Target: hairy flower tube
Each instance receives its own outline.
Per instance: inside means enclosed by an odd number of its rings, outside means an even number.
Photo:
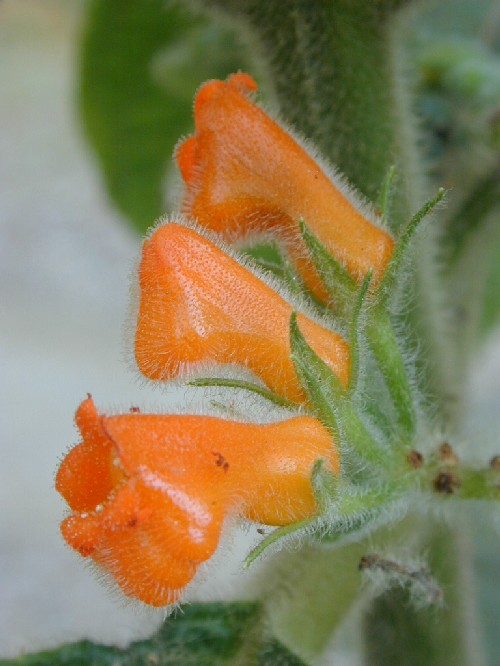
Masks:
[[[165,380],[180,376],[184,369],[212,363],[235,364],[245,366],[259,376],[270,389],[293,401],[302,402],[305,397],[295,372],[290,354],[289,327],[293,307],[263,281],[208,239],[191,228],[175,223],[166,223],[158,228],[145,242],[139,271],[140,299],[135,344],[135,356],[140,370],[150,379]],[[299,313],[298,319],[299,327],[310,345],[337,375],[343,384],[347,384],[349,372],[349,347],[341,336]]]
[[[331,472],[338,472],[338,457],[329,432],[314,418],[301,416],[265,425],[236,422],[208,416],[142,414],[137,412],[112,416],[99,415],[90,396],[79,407],[75,418],[83,441],[68,452],[58,471],[55,486],[66,500],[72,512],[61,524],[62,535],[70,546],[112,575],[125,594],[154,606],[170,604],[176,601],[201,564],[212,556],[218,545],[225,516],[236,514],[271,525],[287,524],[310,516],[316,509],[310,478],[313,465],[320,458]]]
[[[216,80],[207,82],[199,89],[195,102],[195,133],[178,146],[176,157],[186,188],[182,210],[196,219],[198,223],[219,233],[229,242],[253,232],[274,229],[280,231],[288,246],[288,250],[299,272],[312,291],[325,298],[325,290],[300,238],[298,221],[302,218],[335,259],[342,264],[359,283],[371,269],[375,281],[381,277],[392,254],[394,244],[390,235],[375,224],[375,215],[369,212],[367,206],[359,203],[349,188],[335,175],[331,176],[293,137],[250,100],[250,95],[258,88],[251,76],[242,73],[231,75],[226,82]]]

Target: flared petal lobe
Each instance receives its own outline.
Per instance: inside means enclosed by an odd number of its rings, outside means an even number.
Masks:
[[[302,218],[333,256],[360,282],[371,268],[375,281],[380,278],[392,254],[394,244],[390,235],[373,223],[345,193],[348,188],[328,176],[324,170],[293,137],[250,100],[250,95],[258,87],[247,74],[237,74],[224,81],[210,81],[200,88],[195,101],[195,133],[178,146],[176,156],[186,187],[182,210],[196,219],[200,224],[221,234],[231,242],[256,230],[276,229],[283,235],[299,271],[310,288],[320,297],[324,297],[325,291],[300,239],[298,222]]]
[[[233,363],[245,366],[255,373],[274,391],[294,401],[303,401],[305,397],[297,379],[290,356],[289,325],[292,307],[265,283],[203,236],[191,229],[175,223],[167,223],[157,229],[151,238],[145,242],[139,271],[140,299],[135,345],[136,360],[141,371],[150,379],[165,380],[180,376],[185,368],[191,368],[209,363]],[[349,349],[342,337],[299,313],[298,322],[305,339],[337,375],[343,384],[347,384],[349,371]]]
[[[313,465],[319,457],[331,471],[338,472],[338,458],[329,433],[318,420],[308,417],[298,417],[282,422],[265,425],[242,423],[204,416],[126,414],[108,417],[98,414],[90,397],[78,410],[77,422],[84,415],[83,440],[63,461],[57,474],[56,487],[69,503],[72,513],[62,522],[61,531],[67,543],[84,557],[89,557],[114,578],[124,593],[153,606],[160,606],[175,602],[196,573],[200,564],[212,556],[218,545],[225,516],[237,514],[272,525],[282,525],[312,515],[316,509],[310,478]],[[88,461],[94,453],[99,462],[93,469]],[[101,481],[96,493],[96,473]]]

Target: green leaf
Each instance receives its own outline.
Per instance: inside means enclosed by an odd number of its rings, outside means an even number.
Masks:
[[[251,626],[255,624],[260,615],[260,606],[255,603],[210,603],[188,605],[184,606],[181,614],[169,617],[162,626],[158,633],[150,639],[132,643],[127,649],[122,649],[94,644],[89,641],[83,641],[63,646],[57,649],[0,662],[1,666],[144,666],[151,664],[170,664],[178,666],[216,666],[220,664],[230,664],[239,651]]]
[[[104,646],[85,641],[65,645],[57,649],[19,657],[11,660],[0,661],[0,666],[182,666],[240,666],[253,664],[257,666],[305,666],[301,660],[261,627],[262,609],[260,604],[252,602],[234,602],[230,603],[202,603],[183,606],[179,614],[170,616],[151,639],[134,642],[126,649]]]
[[[117,648],[98,645],[86,640],[75,643],[66,645],[56,649],[33,654],[24,655],[14,659],[4,660],[0,661],[0,666],[123,666],[128,666],[131,662],[125,653]],[[139,654],[140,650],[137,650],[137,656],[140,660]],[[138,661],[135,663],[139,664],[142,662]]]
[[[291,355],[298,378],[312,405],[325,424],[335,435],[339,435],[339,426],[334,410],[334,404],[339,404],[343,397],[344,391],[338,378],[324,362],[309,346],[301,332],[297,320],[297,313],[293,312],[290,323],[290,339]]]
[[[202,664],[223,663],[236,655],[239,651],[251,627],[258,621],[260,614],[260,606],[255,603],[232,602],[227,604],[221,603],[195,604],[184,606],[182,614],[176,617],[170,617],[162,626],[158,635],[158,641],[161,647],[161,657],[165,663],[168,654],[172,657],[177,653],[178,663],[202,666]]]
[[[257,656],[257,666],[307,666],[305,663],[290,651],[281,643],[275,640],[270,640],[262,647]]]
[[[338,492],[339,500],[330,510],[330,516],[325,519],[323,530],[320,535],[320,541],[327,543],[334,543],[346,536],[358,532],[379,518],[384,511],[389,515],[385,509],[400,498],[405,491],[405,479],[399,478],[385,483],[376,483],[370,488],[358,488],[351,484],[344,484],[344,488],[339,484]]]
[[[114,202],[142,234],[165,210],[164,199],[165,179],[175,144],[192,126],[191,110],[193,93],[204,80],[211,78],[225,78],[228,74],[245,66],[246,62],[234,32],[196,16],[186,8],[168,5],[164,0],[92,0],[89,4],[81,56],[80,106],[87,135],[100,161],[107,189]]]

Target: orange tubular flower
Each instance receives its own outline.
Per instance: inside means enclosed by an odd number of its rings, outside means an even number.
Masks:
[[[148,415],[136,413],[108,417],[99,415],[90,396],[78,409],[75,419],[84,440],[67,454],[57,474],[56,486],[72,510],[72,514],[62,522],[61,531],[67,543],[85,557],[89,557],[114,577],[124,593],[155,607],[176,602],[185,586],[194,576],[200,563],[211,557],[217,547],[225,514],[237,512],[270,525],[282,525],[310,516],[316,509],[310,481],[312,466],[319,457],[331,471],[338,472],[338,459],[329,434],[319,421],[309,417],[296,417],[283,422],[261,425],[234,422],[212,417],[180,415]]]
[[[255,81],[245,73],[231,75],[227,81],[209,81],[200,88],[195,101],[195,134],[184,141],[177,149],[176,158],[187,188],[182,210],[195,218],[200,224],[222,234],[229,242],[256,230],[280,228],[289,244],[289,250],[299,271],[310,288],[322,299],[327,295],[300,239],[298,221],[302,218],[334,257],[360,282],[371,268],[375,279],[380,278],[391,256],[394,243],[389,234],[371,222],[343,192],[347,188],[328,176],[320,165],[281,127],[248,98],[257,88]]]
[[[292,307],[265,283],[203,236],[191,229],[175,223],[167,223],[157,229],[150,239],[145,242],[139,271],[140,301],[135,346],[136,360],[141,371],[151,379],[164,380],[180,376],[185,365],[190,367],[211,362],[240,364],[255,372],[271,389],[293,401],[304,401],[305,397],[297,379],[290,356],[289,325]],[[345,341],[337,334],[321,326],[303,315],[298,315],[298,322],[302,332],[310,345],[338,376],[343,385],[347,383],[349,370],[349,350]]]

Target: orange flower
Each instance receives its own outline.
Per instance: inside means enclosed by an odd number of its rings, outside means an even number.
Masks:
[[[375,280],[380,278],[392,254],[394,243],[389,234],[375,225],[373,215],[366,216],[366,206],[357,204],[347,186],[337,177],[332,177],[280,126],[248,98],[258,87],[249,75],[241,73],[232,75],[227,81],[209,81],[200,88],[195,101],[195,119],[196,133],[179,145],[176,156],[186,187],[183,211],[194,217],[200,224],[222,234],[229,242],[256,230],[279,228],[283,233],[297,268],[311,289],[323,299],[326,293],[301,241],[297,222],[302,218],[335,258],[344,265],[356,280],[361,281],[372,268]]]
[[[164,380],[179,376],[185,366],[191,367],[209,362],[240,364],[255,372],[271,389],[295,401],[303,401],[305,397],[297,379],[290,356],[289,325],[292,307],[265,283],[207,239],[193,230],[175,223],[167,223],[157,229],[150,239],[145,242],[139,271],[140,301],[135,347],[136,360],[141,371],[151,379]],[[337,334],[321,326],[302,314],[297,318],[302,332],[310,345],[338,376],[342,383],[347,384],[349,368],[349,351],[346,342]]]
[[[252,519],[274,525],[288,524],[313,514],[316,508],[310,481],[312,466],[321,457],[329,469],[338,473],[338,459],[329,434],[319,421],[308,417],[296,417],[283,422],[261,425],[234,422],[212,417],[180,415],[149,415],[134,413],[108,417],[98,414],[90,395],[78,409],[75,419],[84,440],[67,454],[57,474],[56,487],[69,504],[72,514],[62,522],[61,531],[67,543],[85,557],[89,557],[114,577],[124,593],[153,606],[175,603],[185,586],[194,576],[200,563],[211,557],[217,547],[225,514],[239,512]]]

